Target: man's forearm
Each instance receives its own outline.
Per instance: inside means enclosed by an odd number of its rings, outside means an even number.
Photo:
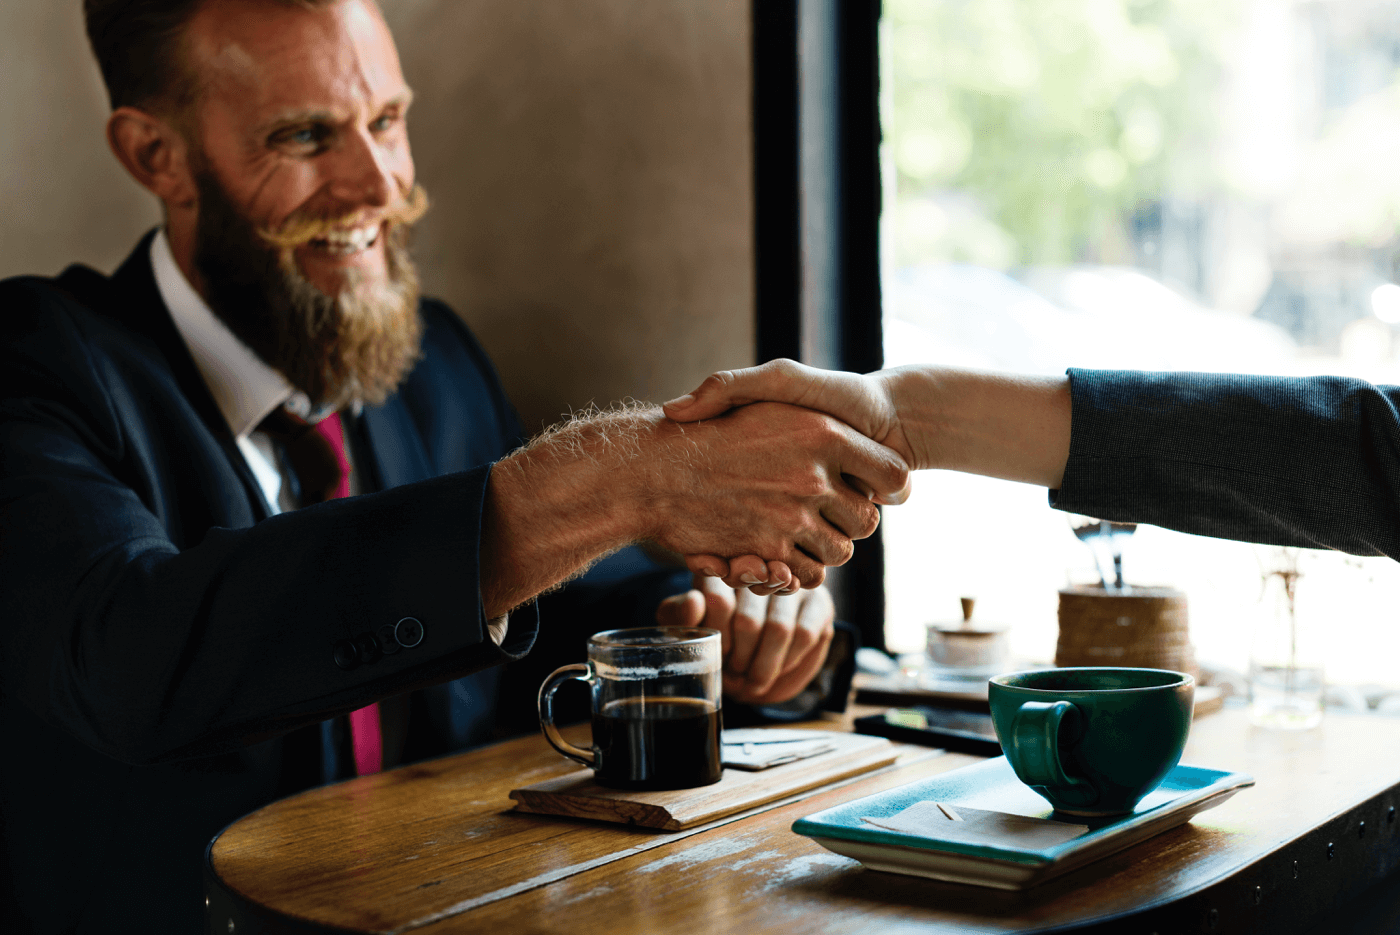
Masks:
[[[886,382],[905,436],[918,468],[948,469],[1057,488],[1062,480],[1070,443],[1071,402],[1068,378],[1027,376],[924,366],[909,366],[871,375]]]
[[[601,557],[647,534],[637,509],[632,482],[642,440],[661,418],[659,410],[609,413],[563,424],[496,464],[487,488],[482,533],[481,561],[482,600],[489,620],[570,579]]]
[[[566,423],[497,464],[487,489],[480,550],[482,599],[491,618],[568,579],[599,557],[632,541],[650,539],[681,554],[764,555],[786,564],[804,587],[820,585],[826,567],[849,559],[853,540],[870,536],[878,522],[878,510],[842,478],[855,476],[872,489],[902,489],[907,483],[908,466],[894,451],[880,446],[835,419],[805,409],[762,403],[692,426],[667,420],[656,406],[612,412]]]

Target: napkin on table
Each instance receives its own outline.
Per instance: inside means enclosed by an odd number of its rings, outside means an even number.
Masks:
[[[915,804],[893,815],[884,817],[865,817],[860,820],[878,828],[914,836],[1029,849],[1039,849],[1061,844],[1085,833],[1090,829],[1085,825],[977,809],[928,801]]]

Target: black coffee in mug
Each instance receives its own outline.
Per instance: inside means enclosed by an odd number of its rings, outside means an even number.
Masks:
[[[663,790],[695,787],[718,782],[722,773],[720,751],[721,713],[707,700],[695,698],[654,699],[628,698],[608,703],[592,717],[593,738],[598,760],[595,777],[599,783],[619,788],[639,790]]]
[[[721,737],[721,635],[714,629],[654,627],[601,632],[588,639],[588,662],[561,667],[547,678],[539,694],[540,725],[547,739],[561,754],[593,769],[596,783],[629,790],[673,790],[709,785],[722,780]],[[571,743],[560,734],[553,719],[553,696],[563,682],[579,679],[591,688],[592,736],[588,748]]]

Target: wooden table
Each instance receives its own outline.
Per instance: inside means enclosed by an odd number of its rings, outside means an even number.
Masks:
[[[690,831],[671,833],[513,813],[508,791],[574,768],[536,736],[318,789],[270,805],[230,826],[210,846],[206,871],[211,933],[351,931],[440,935],[463,932],[536,933],[841,933],[999,933],[1059,930],[1150,932],[1299,932],[1400,866],[1400,719],[1328,716],[1319,730],[1292,734],[1252,729],[1237,708],[1199,719],[1183,759],[1187,763],[1251,773],[1258,784],[1176,830],[1028,891],[1011,893],[873,872],[788,830],[795,819],[844,801],[977,762],[975,757],[904,746],[902,761],[882,772]]]

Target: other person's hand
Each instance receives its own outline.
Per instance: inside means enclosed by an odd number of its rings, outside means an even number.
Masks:
[[[788,595],[761,596],[743,588],[736,590],[711,577],[696,576],[693,589],[660,602],[655,617],[661,626],[705,626],[721,632],[724,663],[722,678],[726,696],[737,702],[749,704],[777,704],[797,696],[821,670],[834,633],[834,605],[827,589],[818,588]]]
[[[906,436],[895,396],[895,378],[899,370],[882,371],[866,375],[813,368],[785,358],[751,368],[713,373],[696,390],[662,405],[667,416],[681,423],[716,417],[734,407],[761,401],[777,401],[829,413],[873,440],[897,451],[912,468],[927,466],[910,443],[915,440]],[[909,492],[907,484],[895,489],[871,488],[875,501],[884,504],[903,503]]]

